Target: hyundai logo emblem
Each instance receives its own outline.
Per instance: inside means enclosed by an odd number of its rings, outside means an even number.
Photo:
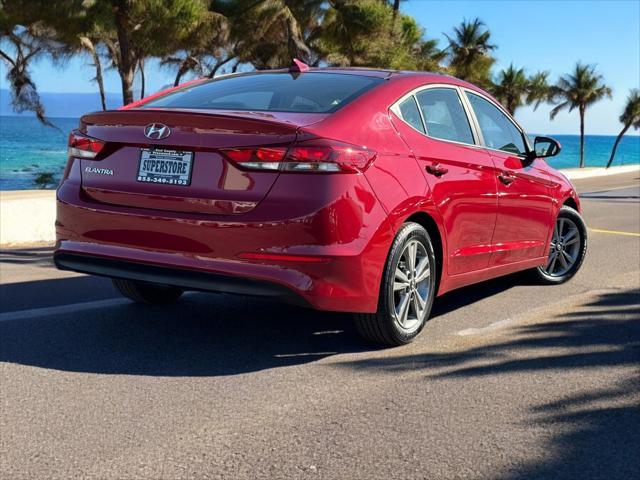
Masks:
[[[144,134],[147,138],[155,140],[161,140],[167,138],[171,132],[168,126],[160,123],[153,123],[145,126]]]

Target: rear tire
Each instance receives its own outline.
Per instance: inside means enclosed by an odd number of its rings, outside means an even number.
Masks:
[[[355,314],[355,321],[358,332],[366,341],[391,346],[397,346],[409,343],[415,339],[424,327],[429,316],[435,295],[436,275],[436,265],[433,247],[428,232],[420,225],[409,221],[399,231],[391,247],[384,270],[379,296],[377,313]]]
[[[149,304],[169,304],[174,302],[182,295],[183,290],[177,287],[153,284],[134,281],[130,280],[113,278],[112,281],[116,289],[124,296],[138,303]]]
[[[587,228],[580,214],[574,209],[568,206],[563,206],[559,211],[552,238],[547,265],[531,270],[531,274],[537,283],[553,285],[566,282],[575,275],[580,268],[586,255],[587,245]]]

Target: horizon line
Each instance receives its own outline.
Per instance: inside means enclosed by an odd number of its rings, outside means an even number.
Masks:
[[[0,114],[0,117],[13,117],[36,118],[34,113],[22,113]],[[545,134],[553,135],[574,136],[579,137],[579,134],[571,133],[562,133],[556,132],[552,133],[546,132],[530,132],[526,134],[530,136],[532,135]],[[608,134],[598,133],[585,133],[585,136],[594,136],[617,137],[619,133]],[[79,116],[65,117],[55,116],[47,116],[46,119],[77,119],[82,118]],[[624,136],[636,137],[640,137],[640,131],[627,131]],[[97,110],[93,111],[87,111],[86,114],[94,112],[99,112],[103,110]],[[112,111],[115,109],[109,109],[106,111]]]

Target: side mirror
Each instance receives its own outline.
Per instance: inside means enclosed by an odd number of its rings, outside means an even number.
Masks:
[[[555,156],[560,153],[561,149],[560,143],[554,139],[549,137],[539,136],[535,138],[534,145],[534,152],[531,152],[531,156],[535,155],[535,158],[545,158]]]

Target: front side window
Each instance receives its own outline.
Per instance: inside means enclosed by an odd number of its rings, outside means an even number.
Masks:
[[[500,150],[518,155],[526,155],[526,150],[523,135],[508,117],[498,108],[490,102],[478,95],[467,92],[468,97],[478,121],[481,132],[486,146],[493,149]]]
[[[216,79],[179,89],[145,103],[142,108],[168,108],[242,110],[253,111],[270,111],[304,113],[330,113],[347,104],[363,93],[383,82],[381,78],[349,74],[307,72],[299,75],[287,73],[269,73],[242,75]]]
[[[470,144],[474,143],[473,137],[470,125],[459,96],[455,89],[447,88],[430,88],[417,93],[416,98],[426,124],[427,135],[434,138],[453,141]]]

